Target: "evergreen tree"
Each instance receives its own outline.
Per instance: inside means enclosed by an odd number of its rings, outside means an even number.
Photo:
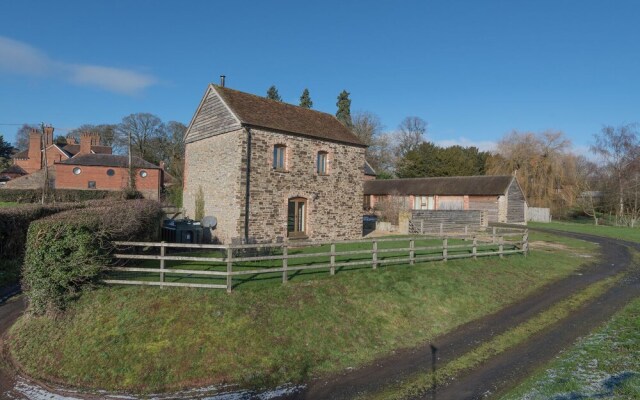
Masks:
[[[0,158],[10,158],[12,154],[14,148],[12,147],[10,143],[5,141],[3,135],[0,135]]]
[[[300,98],[300,107],[311,109],[313,105],[313,103],[310,97],[309,90],[305,88]]]
[[[282,98],[281,98],[275,85],[273,85],[268,89],[267,93],[266,98],[282,102]]]
[[[336,104],[338,108],[336,115],[337,119],[341,122],[346,126],[350,128],[353,126],[350,110],[351,102],[349,98],[350,93],[344,90],[338,95],[338,101]]]

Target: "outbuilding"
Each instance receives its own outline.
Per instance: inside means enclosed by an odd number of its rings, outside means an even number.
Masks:
[[[396,200],[408,210],[481,210],[487,212],[488,222],[514,223],[521,224],[526,223],[527,203],[523,192],[515,176],[476,176],[442,177],[378,180],[364,181],[364,206],[375,209],[377,203],[386,198],[391,198]]]

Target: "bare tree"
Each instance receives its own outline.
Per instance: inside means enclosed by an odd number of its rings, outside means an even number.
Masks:
[[[28,149],[29,145],[29,138],[30,132],[34,129],[40,128],[36,125],[24,123],[18,130],[16,134],[16,141],[14,147],[20,151]]]
[[[625,193],[629,186],[633,185],[632,178],[638,173],[634,170],[638,167],[638,158],[640,154],[640,142],[638,141],[637,124],[628,124],[616,127],[610,126],[604,126],[599,134],[594,135],[595,139],[595,144],[591,146],[590,150],[597,156],[601,158],[604,164],[603,167],[607,169],[615,180],[617,191],[618,202],[617,207],[617,214],[619,218],[623,218],[625,214]],[[637,209],[636,203],[633,208]]]
[[[542,207],[554,207],[558,199],[571,198],[575,192],[572,175],[566,172],[575,169],[572,165],[575,161],[575,157],[568,153],[569,141],[562,132],[547,131],[539,134],[528,132],[522,133],[513,131],[498,142],[496,151],[487,161],[487,175],[515,174],[522,188],[530,205]]]
[[[397,135],[397,143],[396,152],[398,157],[404,157],[408,151],[414,150],[424,141],[423,137],[427,130],[427,122],[422,119],[421,117],[411,116],[406,118],[399,124]]]
[[[121,123],[117,125],[116,132],[120,141],[125,141],[130,135],[132,144],[132,153],[148,161],[156,163],[159,161],[157,152],[152,145],[154,141],[166,136],[166,128],[161,119],[154,115],[149,113],[138,113],[124,117]]]

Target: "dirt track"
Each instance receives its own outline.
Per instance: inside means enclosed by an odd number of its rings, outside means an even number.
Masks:
[[[570,316],[521,345],[506,351],[450,382],[446,387],[436,388],[436,398],[440,400],[453,399],[474,399],[491,397],[513,386],[527,376],[537,367],[547,362],[562,349],[570,345],[575,339],[588,333],[597,326],[610,319],[611,315],[640,294],[640,279],[635,276],[624,281]],[[640,249],[640,245],[594,236],[553,231],[553,233],[596,242],[601,245],[601,261],[590,264],[582,268],[575,274],[546,286],[530,296],[496,313],[468,323],[445,335],[434,340],[432,344],[438,349],[436,367],[453,360],[495,336],[504,332],[525,321],[559,301],[602,279],[626,270],[631,264],[631,257],[625,245]],[[310,384],[306,392],[295,397],[297,399],[349,399],[361,393],[373,392],[418,372],[428,372],[432,369],[430,344],[421,348],[399,353],[352,372]],[[418,398],[432,399],[435,393],[429,392]]]
[[[513,386],[527,376],[537,367],[546,363],[562,349],[610,318],[613,313],[640,294],[640,277],[636,274],[620,283],[600,297],[587,304],[566,319],[549,328],[522,344],[506,351],[452,381],[445,387],[437,388],[436,393],[424,393],[420,398],[431,399],[435,394],[437,399],[471,399],[491,397]],[[476,347],[481,343],[520,324],[559,301],[595,282],[628,269],[632,261],[625,245],[640,249],[640,244],[622,242],[606,238],[561,232],[554,233],[596,242],[601,245],[602,261],[585,266],[576,274],[546,286],[532,295],[496,313],[466,324],[432,342],[438,349],[437,365],[443,365]],[[418,372],[432,370],[430,344],[422,348],[400,352],[357,370],[312,382],[302,392],[282,397],[282,399],[349,399],[359,394],[378,390]],[[20,299],[0,306],[0,335],[4,334],[25,307]],[[4,369],[0,369],[0,396],[12,391],[15,383],[14,377]]]

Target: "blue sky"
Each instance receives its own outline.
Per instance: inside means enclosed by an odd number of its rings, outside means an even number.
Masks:
[[[417,115],[429,122],[428,140],[444,143],[475,144],[485,148],[513,129],[524,131],[563,130],[581,152],[604,124],[619,124],[640,121],[640,23],[640,2],[634,1],[324,1],[315,3],[295,1],[181,1],[53,1],[5,0],[0,5],[0,133],[13,142],[17,126],[5,124],[52,123],[59,134],[85,123],[116,123],[129,113],[151,112],[165,120],[190,121],[208,82],[218,82],[220,74],[227,74],[227,87],[262,95],[274,83],[285,101],[296,103],[303,89],[308,86],[316,109],[335,114],[336,97],[343,88],[351,92],[352,111],[365,110],[379,114],[387,130],[394,130],[405,116]]]

